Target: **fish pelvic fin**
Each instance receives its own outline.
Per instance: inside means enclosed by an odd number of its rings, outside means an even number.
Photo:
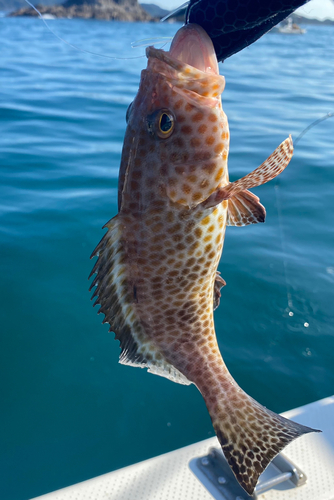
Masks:
[[[266,212],[265,208],[260,202],[259,198],[248,190],[245,190],[237,193],[228,200],[228,208],[226,225],[231,226],[245,226],[250,224],[261,223],[265,222]]]
[[[216,275],[214,285],[213,304],[213,310],[215,310],[219,307],[221,295],[220,289],[226,286],[226,282],[225,281],[221,276],[219,271],[216,271]]]
[[[250,397],[235,384],[223,403],[212,404],[210,398],[206,401],[216,434],[228,463],[239,483],[250,496],[253,492],[259,477],[276,455],[287,445],[299,436],[312,432],[320,432],[287,419],[269,410]]]
[[[115,332],[115,339],[119,340],[121,351],[119,363],[137,367],[147,368],[150,373],[165,377],[174,382],[186,385],[191,383],[183,374],[167,361],[155,344],[153,339],[149,337],[141,320],[136,306],[135,287],[129,274],[127,258],[122,239],[122,226],[125,222],[119,214],[104,225],[109,229],[92,253],[91,258],[98,257],[94,267],[89,277],[96,275],[90,286],[90,290],[95,289],[92,297],[95,301],[94,305],[101,305],[98,314],[102,313],[105,315],[103,323],[109,323],[111,331]]]

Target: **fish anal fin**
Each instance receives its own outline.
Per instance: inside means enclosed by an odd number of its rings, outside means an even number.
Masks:
[[[259,198],[248,190],[244,190],[229,198],[228,203],[227,220],[226,225],[233,226],[245,226],[250,224],[261,223],[265,221],[266,211],[264,207],[260,202]]]
[[[267,409],[249,396],[233,381],[233,386],[230,380],[225,379],[220,396],[215,401],[211,398],[205,398],[215,431],[227,461],[238,481],[248,494],[252,495],[259,477],[276,455],[287,445],[298,437],[304,434],[318,431],[289,420]]]
[[[103,323],[109,323],[111,331],[115,332],[115,337],[120,343],[121,352],[120,357],[120,363],[145,368],[150,372],[168,378],[173,381],[182,384],[189,385],[191,382],[166,360],[146,331],[138,310],[138,302],[134,296],[134,285],[127,267],[127,258],[122,243],[123,220],[120,213],[105,225],[108,229],[102,239],[93,252],[92,257],[99,256],[90,275],[97,274],[91,285],[90,290],[95,286],[93,297],[97,297],[94,305],[100,305],[99,314],[104,313]]]

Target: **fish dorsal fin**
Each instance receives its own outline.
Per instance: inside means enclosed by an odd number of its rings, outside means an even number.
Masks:
[[[108,230],[90,257],[99,256],[91,273],[90,278],[95,272],[97,275],[91,285],[90,290],[96,285],[93,297],[97,297],[94,305],[98,304],[101,306],[98,312],[106,315],[102,323],[109,323],[111,331],[115,332],[115,338],[119,340],[121,349],[120,363],[145,368],[150,372],[167,378],[181,384],[188,385],[192,383],[174,367],[168,363],[151,338],[149,338],[140,320],[133,291],[134,287],[128,278],[127,271],[126,255],[122,243],[122,231],[121,216],[117,215],[105,225]]]
[[[228,200],[227,220],[226,225],[233,226],[243,226],[257,223],[265,221],[266,211],[264,207],[260,202],[259,198],[248,190],[244,190],[236,194]]]

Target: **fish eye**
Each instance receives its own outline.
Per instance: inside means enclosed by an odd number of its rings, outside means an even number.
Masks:
[[[169,136],[172,131],[174,127],[174,119],[172,115],[169,113],[164,111],[160,113],[159,123],[158,121],[159,132],[164,136],[168,135]]]
[[[147,117],[147,124],[148,130],[151,135],[161,137],[159,138],[165,139],[169,137],[173,132],[175,124],[175,120],[174,116],[170,110],[166,109],[162,109],[155,112],[151,115]]]
[[[133,103],[134,102],[131,102],[128,107],[126,113],[126,123],[128,123],[131,112],[132,107]]]

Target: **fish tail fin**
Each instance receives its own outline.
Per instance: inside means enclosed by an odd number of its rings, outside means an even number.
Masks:
[[[269,410],[250,397],[235,384],[230,382],[227,393],[225,383],[223,399],[214,401],[212,397],[205,398],[215,431],[227,461],[238,481],[248,494],[252,494],[260,475],[266,468],[274,457],[287,445],[296,438],[304,434],[318,431],[289,420]]]

